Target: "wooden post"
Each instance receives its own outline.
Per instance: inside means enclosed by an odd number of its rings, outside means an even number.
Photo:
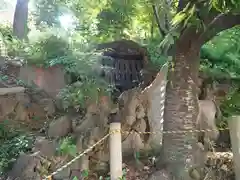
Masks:
[[[109,120],[110,126],[110,166],[110,174],[111,180],[119,180],[119,178],[122,178],[122,150],[121,131],[121,126],[120,117],[115,113],[116,114],[111,114],[111,116]]]
[[[240,180],[240,116],[233,116],[228,122],[230,134],[232,149],[233,153],[233,157],[235,172],[236,180]]]

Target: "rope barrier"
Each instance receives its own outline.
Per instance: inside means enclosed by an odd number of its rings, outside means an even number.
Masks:
[[[132,131],[128,132],[128,131],[115,130],[110,132],[97,142],[93,145],[87,149],[85,150],[73,159],[53,172],[49,175],[44,178],[43,180],[52,180],[52,177],[63,170],[87,153],[89,152],[95,147],[100,144],[112,134],[115,133],[127,133],[129,134],[134,132]],[[207,132],[220,131],[229,130],[229,128],[222,128],[215,130],[211,129],[199,130],[186,130],[172,131],[168,131],[150,132],[138,132],[136,133],[143,134],[160,134],[158,133],[167,134],[171,134],[188,133],[194,133]]]
[[[212,130],[214,129],[197,130],[187,130],[171,131],[167,131],[151,132],[139,132],[137,131],[138,134],[161,134],[159,133],[164,134],[174,134],[189,133],[200,133],[209,132],[213,132],[229,130],[229,128],[222,128],[220,129]],[[122,131],[122,133],[134,133],[132,132]]]
[[[43,180],[52,180],[52,176],[53,176],[60,172],[64,169],[66,168],[77,160],[84,155],[89,152],[96,146],[102,143],[105,139],[109,137],[110,133],[106,135],[101,139],[93,145],[81,153],[73,159],[61,167],[57,169],[57,170],[53,172],[49,175],[44,178]]]

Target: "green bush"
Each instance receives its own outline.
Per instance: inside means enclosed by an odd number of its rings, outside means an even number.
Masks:
[[[71,53],[70,46],[67,38],[64,37],[60,35],[55,35],[53,31],[47,30],[43,32],[37,32],[34,34],[35,38],[31,39],[28,41],[21,41],[12,36],[12,32],[6,28],[2,28],[2,33],[4,38],[3,38],[7,51],[8,56],[13,57],[19,57],[23,59],[29,64],[37,66],[42,66],[46,67],[59,63],[59,59],[61,59]]]
[[[58,97],[61,101],[62,107],[66,110],[73,108],[77,110],[78,111],[81,109],[86,107],[88,101],[89,102],[94,102],[98,103],[98,102],[100,95],[109,95],[110,88],[109,90],[107,86],[108,85],[101,84],[97,81],[93,79],[86,79],[79,82],[77,82],[71,85],[68,85],[66,88],[62,89],[58,95]]]
[[[105,96],[109,96],[111,91],[112,91],[112,87],[103,79],[99,77],[97,73],[95,68],[99,68],[100,66],[99,61],[101,57],[101,53],[98,53],[94,51],[88,51],[86,52],[74,52],[70,55],[65,57],[61,62],[64,63],[66,72],[71,73],[78,77],[78,81],[74,83],[69,85],[62,89],[58,95],[58,98],[61,100],[63,108],[66,110],[73,108],[79,110],[86,107],[88,101],[98,103],[99,96],[103,95]]]
[[[239,115],[240,113],[240,89],[235,87],[235,88],[233,87],[229,94],[227,96],[224,102],[222,103],[221,108],[223,112],[223,114],[225,117],[229,117],[233,115]]]
[[[11,26],[8,24],[1,24],[0,27],[0,32],[3,37],[6,37],[11,38],[13,36],[13,32]]]
[[[160,70],[163,64],[167,62],[168,58],[162,55],[161,50],[160,52],[159,42],[157,41],[153,41],[151,42],[146,46],[152,66],[156,67],[155,68]]]
[[[11,168],[11,166],[15,160],[16,160],[20,153],[23,153],[31,150],[32,148],[33,142],[34,140],[32,136],[27,135],[22,132],[19,132],[15,130],[10,129],[7,126],[8,121],[6,120],[0,124],[0,140],[1,144],[0,149],[0,175],[4,174],[5,172]]]
[[[66,137],[60,140],[60,145],[58,149],[57,148],[57,153],[61,155],[69,155],[73,157],[75,157],[76,156],[78,152],[77,151],[76,143],[74,139],[71,137]]]
[[[44,33],[40,33],[39,37],[37,40],[26,45],[25,52],[25,58],[29,64],[40,65],[46,66],[50,66],[50,63],[50,62],[54,62],[55,59],[56,63],[58,59],[67,56],[70,52],[70,47],[67,39],[49,32],[42,32]],[[52,65],[54,65],[54,63],[51,64]]]

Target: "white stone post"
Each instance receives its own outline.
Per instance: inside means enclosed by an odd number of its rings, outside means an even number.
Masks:
[[[110,174],[111,180],[119,180],[119,178],[122,178],[122,149],[121,130],[121,124],[119,116],[117,114],[113,114],[111,118],[110,119],[110,158]]]
[[[230,134],[232,149],[233,153],[233,157],[235,172],[236,180],[240,180],[240,116],[233,116],[228,122]]]

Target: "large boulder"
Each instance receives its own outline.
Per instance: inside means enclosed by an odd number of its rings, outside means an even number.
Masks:
[[[71,132],[72,128],[72,122],[69,116],[66,115],[61,117],[56,120],[52,121],[49,125],[48,129],[47,134],[50,138],[58,138],[66,136],[67,134]]]
[[[34,153],[29,155],[25,154],[20,155],[19,157],[14,164],[12,169],[8,174],[8,180],[22,179],[27,180],[41,180],[41,178],[39,174],[36,170],[37,167],[39,166],[40,160],[38,157],[37,159],[38,153]]]
[[[55,155],[56,151],[56,150],[58,146],[57,142],[53,140],[54,141],[51,141],[47,139],[44,137],[37,137],[35,141],[34,147],[33,150],[35,152],[40,152],[41,155],[46,157],[51,158]]]

